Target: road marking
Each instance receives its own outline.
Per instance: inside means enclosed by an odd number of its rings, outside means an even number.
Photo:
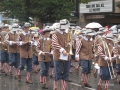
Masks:
[[[82,87],[82,86],[76,83],[70,83],[70,84]],[[95,90],[97,89],[85,87],[84,88],[91,90]]]

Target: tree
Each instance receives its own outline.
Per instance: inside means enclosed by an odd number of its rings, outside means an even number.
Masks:
[[[8,15],[8,16],[13,18],[17,18],[22,21],[29,21],[29,17],[36,18],[40,21],[43,22],[55,22],[55,20],[59,20],[63,18],[69,19],[70,17],[70,12],[74,10],[75,9],[74,6],[75,5],[74,2],[70,2],[73,0],[1,0],[0,5],[0,11],[5,11]],[[88,1],[89,0],[80,0],[78,1],[84,2],[84,3]]]

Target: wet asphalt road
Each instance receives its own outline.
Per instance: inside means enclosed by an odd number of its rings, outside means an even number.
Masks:
[[[22,79],[20,82],[12,77],[6,76],[4,74],[0,74],[0,90],[44,90],[46,89],[42,89],[39,84],[39,73],[35,74],[37,73],[32,73],[32,77],[31,78],[33,82],[33,84],[26,84],[25,81],[26,74],[25,76],[26,72],[24,71],[23,70]],[[70,77],[69,77],[72,81],[73,82],[69,82],[68,81],[66,90],[98,90],[96,89],[97,87],[97,83],[99,79],[99,76],[96,80],[93,76],[91,72],[90,76],[89,83],[92,87],[93,88],[85,88],[81,87],[80,82],[81,77],[81,73],[80,71],[78,76],[77,74],[76,76],[76,72],[74,66],[72,69],[72,73],[70,73]],[[120,90],[120,86],[116,81],[115,83],[112,79],[109,84],[109,89],[107,90]],[[53,81],[49,76],[47,79],[47,86],[50,88],[45,90],[53,90]],[[60,90],[60,84],[58,89],[59,90]],[[75,63],[75,66],[77,66],[77,63]],[[81,71],[81,67],[80,70]]]

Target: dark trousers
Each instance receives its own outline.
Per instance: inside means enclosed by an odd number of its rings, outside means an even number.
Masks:
[[[40,69],[40,75],[43,76],[48,76],[49,66],[49,62],[40,62],[40,67],[41,71]]]
[[[110,80],[111,78],[110,74],[109,69],[110,68],[111,74],[114,74],[112,72],[112,68],[110,67],[108,68],[108,66],[100,66],[100,78],[103,80]]]
[[[70,61],[65,61],[57,60],[59,61],[54,61],[54,81],[57,81],[61,79],[64,80],[68,80],[70,67]]]
[[[38,58],[39,57],[34,54],[33,55],[33,59],[32,57],[33,63],[35,65],[39,65]]]
[[[8,58],[9,55],[7,51],[1,50],[0,53],[0,57],[1,63],[9,63],[9,56]]]
[[[15,66],[15,68],[18,68],[20,61],[20,54],[18,53],[9,53],[9,62],[10,66]]]
[[[24,70],[24,66],[26,65],[27,67],[27,71],[30,72],[32,71],[32,58],[21,58],[20,60],[20,64],[19,68],[20,70]]]
[[[92,61],[90,60],[80,60],[81,65],[82,69],[82,73],[87,74],[89,74],[91,70]]]

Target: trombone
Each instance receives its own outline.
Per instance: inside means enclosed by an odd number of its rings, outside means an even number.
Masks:
[[[107,61],[109,71],[111,79],[114,79],[116,77],[114,76],[115,74],[113,67],[112,59],[110,49],[108,47],[107,43],[106,43],[104,39],[104,41],[102,40],[104,48],[105,53],[107,56],[107,53],[110,59],[110,63]],[[110,66],[111,64],[111,68]],[[113,73],[113,77],[112,75]],[[112,50],[111,49],[111,51],[112,51]],[[111,72],[111,70],[112,70],[112,71]]]

